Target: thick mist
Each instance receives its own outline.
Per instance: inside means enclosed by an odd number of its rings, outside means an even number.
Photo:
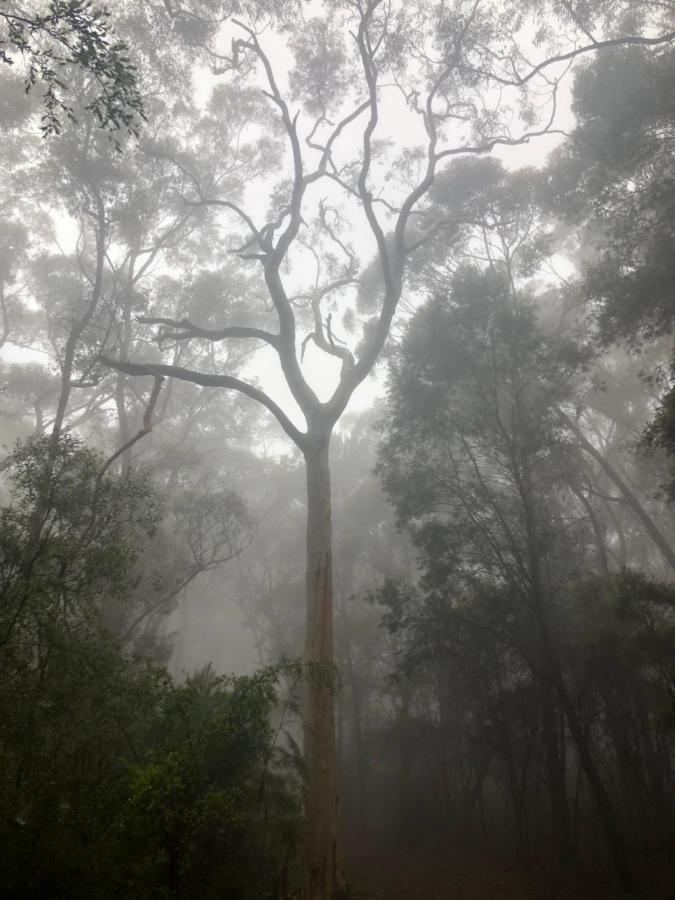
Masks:
[[[10,897],[330,900],[390,898],[669,898],[673,896],[675,705],[674,150],[673,9],[659,2],[527,0],[315,2],[214,0],[14,3],[0,2],[0,729],[0,894]]]

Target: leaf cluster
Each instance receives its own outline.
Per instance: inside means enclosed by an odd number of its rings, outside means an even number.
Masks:
[[[24,79],[26,93],[31,91],[39,82],[43,90],[42,134],[46,136],[61,133],[64,118],[76,123],[75,105],[66,97],[70,89],[63,72],[68,69],[80,70],[95,81],[94,97],[84,100],[84,109],[93,114],[100,127],[110,130],[117,145],[114,132],[124,130],[137,136],[144,116],[143,101],[137,84],[136,71],[125,43],[116,39],[108,11],[97,7],[89,0],[50,0],[47,10],[41,14],[29,14],[10,0],[3,0],[0,10],[0,18],[6,29],[6,36],[0,42],[0,62],[13,66],[17,57],[22,59],[26,68]]]
[[[221,677],[206,669],[177,686],[160,666],[126,648],[113,626],[113,608],[134,602],[136,591],[148,588],[139,577],[139,561],[161,519],[162,508],[146,475],[112,476],[96,453],[68,435],[38,440],[15,451],[8,469],[9,504],[0,511],[0,712],[4,723],[0,751],[0,835],[4,848],[0,893],[21,899],[51,895],[86,898],[189,896],[257,898],[277,889],[279,877],[287,877],[298,839],[297,768],[282,746],[285,725],[280,699],[282,681],[296,682],[301,672],[296,664],[284,663],[244,678]],[[192,526],[193,553],[224,540],[220,530],[237,530],[245,511],[237,497],[214,496],[212,506],[222,503],[225,512],[218,520],[208,507]],[[188,500],[183,511],[190,520]]]

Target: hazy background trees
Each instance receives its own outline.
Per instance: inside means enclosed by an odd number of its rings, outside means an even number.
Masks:
[[[259,256],[274,237],[293,241],[277,271],[287,290],[296,360],[321,398],[338,385],[336,412],[350,388],[353,359],[372,359],[381,344],[383,362],[331,436],[336,676],[317,686],[335,700],[335,741],[348,879],[375,893],[407,885],[411,891],[473,897],[478,871],[498,896],[612,896],[614,888],[665,898],[675,883],[671,860],[675,657],[672,382],[673,51],[668,41],[647,45],[673,26],[663,4],[635,4],[616,17],[616,3],[438,6],[119,2],[108,18],[86,4],[53,4],[27,21],[11,2],[0,4],[7,39],[0,96],[0,751],[3,846],[8,849],[2,888],[13,896],[285,896],[299,879],[306,496],[302,454],[247,398],[172,378],[161,381],[159,364],[218,377],[225,373],[290,404],[256,338],[276,326]],[[567,112],[561,67],[529,77],[536,60],[622,36],[647,34],[647,42],[607,47],[576,67]],[[307,183],[306,207],[294,206],[288,136],[304,138],[327,188]],[[566,133],[520,159],[526,133],[547,131],[551,97],[561,105]],[[373,95],[383,122],[363,159],[363,128],[337,149],[355,109],[374,125]],[[279,99],[262,95],[253,56],[278,72]],[[442,90],[425,110],[432,70],[454,47]],[[257,31],[233,46],[222,24],[234,13]],[[497,106],[497,91],[537,84],[530,97]],[[357,92],[369,73],[384,83],[370,98]],[[411,184],[423,187],[395,232]],[[258,239],[233,224],[249,209]],[[125,364],[140,363],[149,377],[125,375]],[[348,35],[348,20],[361,22],[360,44]]]

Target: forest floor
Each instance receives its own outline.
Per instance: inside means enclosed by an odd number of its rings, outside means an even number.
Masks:
[[[492,858],[456,850],[423,849],[405,854],[363,847],[349,853],[348,876],[352,900],[464,900],[615,900],[617,894],[598,870],[588,867],[563,876],[559,871],[518,867],[498,857]],[[675,884],[671,876],[660,877],[652,867],[648,883],[641,879],[643,887],[642,897],[648,900],[674,900]]]

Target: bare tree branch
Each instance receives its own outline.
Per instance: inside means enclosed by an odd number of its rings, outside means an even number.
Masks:
[[[555,55],[544,60],[531,68],[529,72],[521,76],[516,74],[516,78],[509,78],[499,75],[493,71],[466,67],[471,73],[481,75],[504,86],[523,87],[537,75],[550,66],[565,62],[570,61],[583,54],[609,48],[630,45],[655,46],[675,41],[675,30],[652,38],[637,35],[599,41],[595,40],[590,44],[583,45],[565,53]]]
[[[154,383],[143,418],[143,423],[141,429],[129,440],[125,443],[114,453],[107,460],[97,475],[99,481],[114,462],[140,440],[152,431],[153,424],[152,418],[162,385],[165,380],[163,376],[156,375],[154,381]]]
[[[539,129],[526,132],[518,137],[513,138],[507,135],[493,137],[481,144],[471,145],[464,145],[439,151],[435,156],[437,162],[445,158],[458,155],[481,154],[489,152],[499,145],[504,146],[516,146],[528,143],[533,138],[554,134],[567,134],[552,127],[557,114],[557,98],[558,80],[553,85],[551,104],[551,111],[547,122]]]
[[[363,133],[363,158],[357,183],[359,196],[372,233],[376,241],[387,294],[395,293],[394,281],[389,252],[383,230],[374,211],[372,195],[367,185],[372,157],[372,136],[379,120],[379,110],[377,94],[377,69],[373,53],[369,45],[368,30],[375,10],[383,0],[371,0],[361,18],[357,34],[353,35],[358,48],[365,80],[368,91],[370,116]]]
[[[259,328],[244,326],[231,326],[220,329],[208,329],[194,324],[185,318],[179,320],[170,318],[149,316],[137,316],[136,321],[141,324],[160,325],[167,327],[167,331],[160,330],[157,339],[160,343],[168,339],[179,341],[199,338],[217,342],[231,338],[236,339],[254,339],[263,341],[278,350],[278,336]]]
[[[279,406],[266,394],[261,390],[233,376],[211,374],[197,372],[179,366],[162,364],[148,364],[125,362],[101,356],[99,362],[122,373],[134,376],[151,376],[156,378],[160,376],[174,378],[206,387],[218,387],[237,391],[259,402],[273,414],[289,437],[300,447],[304,446],[306,435],[297,428]]]
[[[314,129],[305,142],[313,149],[321,151],[322,155],[317,168],[314,173],[305,177],[306,184],[319,179],[325,173],[326,167],[331,160],[331,154],[333,145],[342,132],[350,123],[354,121],[364,112],[370,108],[371,104],[370,98],[362,103],[349,114],[344,117],[334,129],[325,145],[316,144],[311,139]]]
[[[263,238],[260,230],[258,230],[253,221],[243,209],[233,202],[228,200],[216,198],[202,198],[197,201],[184,200],[187,206],[194,207],[215,206],[228,209],[234,212],[248,227],[255,241],[257,241],[264,250],[269,249],[263,242]]]
[[[244,45],[251,49],[263,64],[269,88],[264,94],[271,99],[280,110],[283,124],[291,146],[294,174],[292,193],[290,204],[290,220],[286,228],[280,236],[273,251],[276,258],[281,262],[298,231],[301,223],[301,206],[305,185],[303,177],[303,163],[301,149],[297,131],[297,123],[298,113],[292,119],[287,104],[283,98],[277,84],[269,57],[263,50],[253,29],[238,20],[232,19],[233,23],[243,29],[249,36],[249,40]]]

